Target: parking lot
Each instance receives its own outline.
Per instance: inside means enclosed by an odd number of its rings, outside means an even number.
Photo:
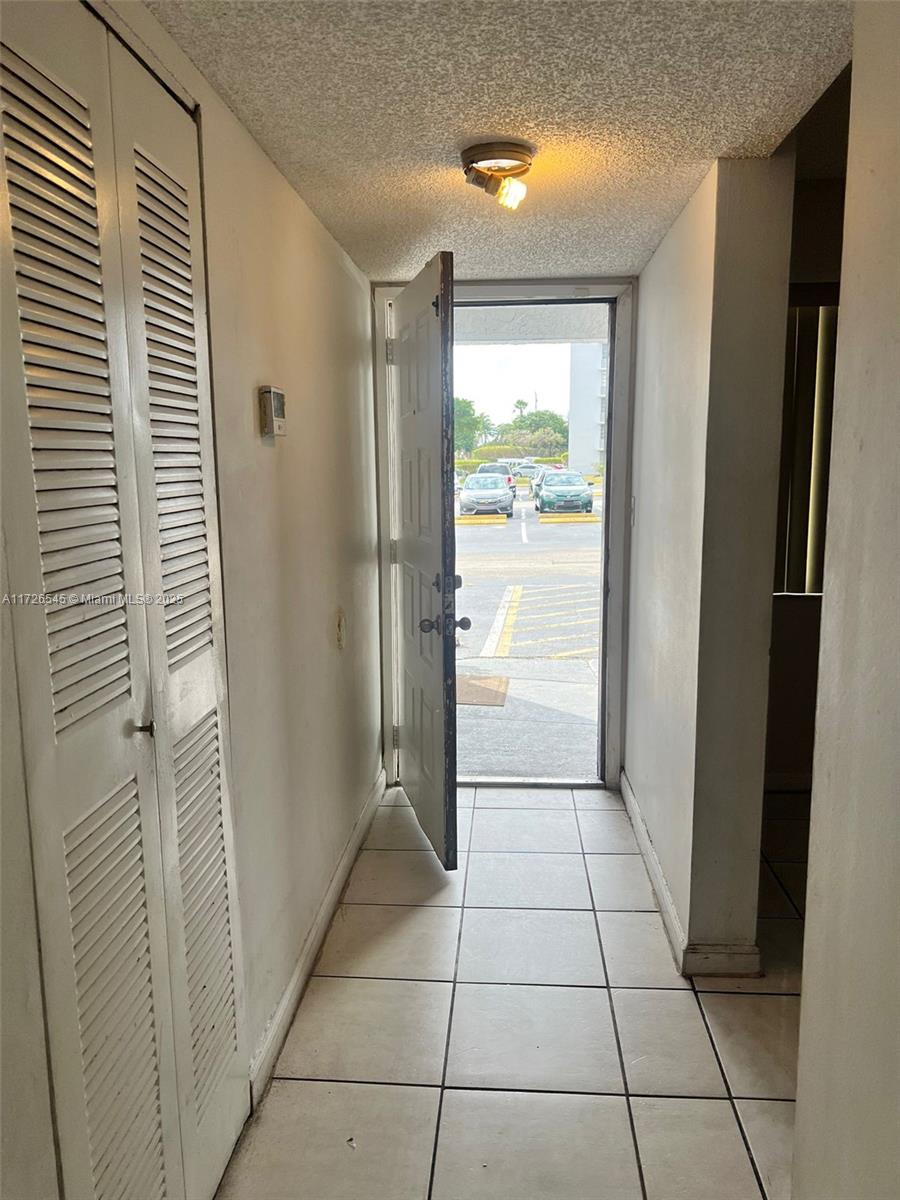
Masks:
[[[477,777],[596,778],[596,761],[602,546],[602,496],[596,495],[594,514],[539,515],[526,489],[520,487],[513,517],[456,518],[457,571],[464,580],[457,598],[457,614],[471,617],[472,629],[457,636],[458,701],[458,758],[460,775]]]

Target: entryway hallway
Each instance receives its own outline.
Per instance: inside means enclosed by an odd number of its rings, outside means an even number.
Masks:
[[[388,790],[357,860],[261,1107],[245,1131],[219,1192],[219,1200],[563,1200],[786,1200],[789,1188],[799,976],[782,947],[801,921],[763,920],[759,937],[772,945],[772,974],[760,980],[687,980],[676,972],[651,885],[618,794],[594,789],[480,787],[459,790],[459,871],[446,874],[428,844],[401,789]],[[794,914],[773,897],[763,911]]]

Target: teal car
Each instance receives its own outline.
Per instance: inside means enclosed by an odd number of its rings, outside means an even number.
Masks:
[[[593,492],[591,487],[580,473],[565,471],[549,471],[543,477],[535,502],[535,506],[538,512],[572,512],[591,513],[593,508]]]

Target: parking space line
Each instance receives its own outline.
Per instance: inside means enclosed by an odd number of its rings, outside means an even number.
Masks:
[[[479,653],[479,657],[495,657],[497,648],[514,588],[512,584],[505,588],[483,647]]]
[[[513,648],[518,648],[523,646],[538,645],[545,644],[549,642],[555,642],[577,640],[584,640],[586,634],[582,633],[566,635],[557,635],[549,638],[529,639],[512,643]]]
[[[512,634],[523,589],[522,585],[514,585],[512,589],[496,650],[496,657],[508,657],[512,643]]]
[[[536,620],[559,615],[567,615],[580,612],[588,612],[599,611],[599,603],[589,604],[576,604],[554,609],[552,604],[547,608],[541,606],[527,605],[523,602],[520,606],[520,618]]]
[[[570,626],[583,625],[595,625],[599,616],[599,609],[597,613],[591,617],[573,620],[554,622],[546,625],[542,623],[536,627],[540,629],[553,629]],[[523,622],[521,617],[518,623],[518,628],[522,629]],[[524,632],[530,632],[533,630],[525,629]]]

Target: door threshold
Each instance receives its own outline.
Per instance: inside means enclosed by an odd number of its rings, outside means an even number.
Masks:
[[[602,788],[608,790],[605,783],[597,778],[580,777],[542,778],[495,776],[460,776],[456,778],[458,786],[525,786],[535,788],[556,788],[563,787],[576,789],[591,788]]]

